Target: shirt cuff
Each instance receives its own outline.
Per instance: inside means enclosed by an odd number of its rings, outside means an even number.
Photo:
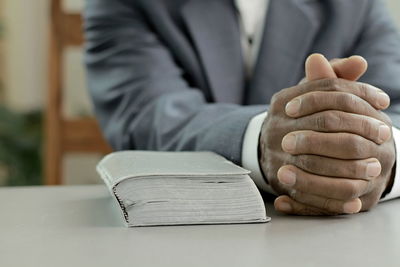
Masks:
[[[242,148],[242,166],[246,169],[251,170],[250,176],[256,184],[258,188],[271,194],[277,195],[272,188],[267,182],[262,173],[259,164],[258,154],[259,138],[260,134],[262,125],[267,115],[267,111],[252,118],[248,125],[244,136]]]
[[[386,196],[380,200],[381,202],[400,197],[400,166],[398,163],[396,169],[395,173],[394,182],[392,188],[390,192],[386,194]],[[394,127],[392,128],[393,138],[395,143],[396,155],[396,162],[399,163],[400,161],[400,130]]]

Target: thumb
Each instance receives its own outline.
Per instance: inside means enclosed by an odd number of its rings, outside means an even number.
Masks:
[[[352,57],[341,59],[335,59],[331,61],[330,62],[331,65],[338,78],[347,79],[345,80],[355,81],[357,80],[367,71],[368,65],[367,61],[362,57],[360,56],[352,56]]]
[[[337,76],[333,68],[328,60],[321,54],[311,54],[307,59],[305,65],[306,80],[310,81],[331,78],[337,78]],[[334,63],[337,64],[339,67],[339,63]]]

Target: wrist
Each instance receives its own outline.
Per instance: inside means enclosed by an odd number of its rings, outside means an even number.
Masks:
[[[249,123],[245,133],[243,141],[242,154],[242,166],[246,169],[251,170],[250,176],[258,187],[264,191],[274,194],[272,189],[267,182],[264,175],[262,171],[262,165],[260,159],[260,155],[262,155],[262,149],[260,152],[260,139],[261,129],[264,121],[268,113],[264,112],[252,118]]]
[[[387,183],[384,191],[381,196],[381,198],[383,198],[392,191],[392,190],[394,183],[396,172],[396,162],[395,162],[390,174],[390,177]]]

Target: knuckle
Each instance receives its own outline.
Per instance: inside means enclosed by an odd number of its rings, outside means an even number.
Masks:
[[[281,96],[280,97],[281,93],[282,92],[277,92],[279,93],[275,93],[272,97],[270,103],[270,112],[271,112],[275,113],[278,109],[279,111],[281,100],[280,102]]]
[[[339,92],[343,90],[342,87],[343,89],[343,84],[341,80],[339,79],[332,79],[331,82],[331,89],[334,91]]]
[[[393,124],[392,119],[385,113],[381,111],[379,112],[383,118],[383,120],[390,128]]]
[[[365,176],[365,164],[361,162],[357,161],[350,161],[342,168],[344,176],[342,177],[349,178],[364,178]]]
[[[304,169],[302,170],[307,170],[309,165],[309,160],[308,162],[307,156],[303,155],[298,155],[294,157],[295,161],[295,165],[299,168]]]
[[[272,105],[277,102],[279,98],[280,92],[278,92],[274,94],[273,95],[271,98],[271,102],[270,100],[271,104]]]
[[[373,181],[374,180],[370,180],[366,182],[366,186],[364,188],[362,192],[363,194],[364,195],[371,192],[375,189],[374,187],[375,185]],[[380,199],[380,195],[379,198],[376,200],[379,201]]]
[[[342,93],[344,94],[340,94],[337,99],[338,103],[337,102],[338,106],[345,106],[343,107],[347,110],[351,110],[358,105],[359,99],[356,95],[351,94],[347,93]]]
[[[350,156],[351,155],[357,158],[363,158],[366,154],[366,147],[364,143],[363,145],[364,140],[361,136],[355,135],[346,135],[346,136],[342,138],[344,139],[343,142],[346,148],[347,147],[349,151]]]
[[[288,101],[288,96],[291,94],[289,93],[297,88],[295,87],[289,87],[291,88],[287,88],[283,89],[276,93],[272,95],[270,102],[270,105],[269,112],[275,113],[275,114],[283,111],[284,108]]]
[[[317,131],[318,130],[326,130],[327,128],[327,122],[329,121],[328,116],[330,115],[323,114],[321,115],[316,116],[315,123]]]
[[[374,195],[373,197],[372,195],[365,205],[363,201],[363,205],[362,210],[366,211],[370,210],[376,206],[377,206],[377,203],[378,205],[380,199],[380,195]]]
[[[335,130],[342,125],[343,118],[342,117],[337,111],[326,111],[323,116],[324,118],[324,125],[322,126],[326,127],[323,129],[330,131]]]
[[[342,90],[342,86],[340,80],[336,78],[328,78],[330,79],[325,79],[321,80],[321,85],[329,91],[340,91]]]
[[[344,182],[343,191],[342,190],[344,199],[353,199],[359,196],[360,192],[360,190],[358,186],[354,183],[349,181],[345,181],[347,182]]]
[[[357,90],[356,92],[358,96],[364,99],[367,99],[373,96],[375,94],[372,94],[370,86],[364,83],[358,83]]]
[[[319,137],[314,133],[307,134],[301,133],[302,134],[298,134],[298,141],[299,147],[303,148],[308,150],[313,148],[315,149],[318,145],[319,147]]]
[[[319,99],[319,95],[318,92],[310,92],[312,93],[308,93],[306,98],[307,104],[307,105],[315,107],[313,106],[315,106],[319,104],[320,103]]]
[[[313,172],[311,171],[315,169],[316,162],[313,160],[311,160],[310,156],[306,155],[299,155],[295,157],[295,165],[299,168],[303,170]]]
[[[320,133],[314,132],[312,133],[311,133],[304,135],[302,139],[299,139],[303,142],[302,144],[305,149],[309,151],[314,151],[318,156],[318,153],[324,151],[325,144],[324,142],[324,138]]]
[[[361,121],[361,130],[364,136],[367,137],[371,138],[377,136],[377,134],[375,132],[377,128],[378,127],[373,127],[370,120],[365,118],[362,118]]]
[[[322,174],[327,172],[327,168],[329,169],[328,163],[327,159],[321,156],[315,155],[298,155],[298,167],[303,170],[309,173],[314,174]],[[312,180],[308,179],[308,178],[306,175],[302,182],[302,184],[307,185],[307,186],[312,183]]]
[[[350,175],[354,178],[363,178],[367,177],[367,163],[365,162],[355,162],[353,165],[352,163],[350,169],[349,167],[350,173]]]
[[[322,209],[323,208],[324,210],[331,211],[332,211],[332,199],[326,198],[323,203]]]
[[[378,203],[380,199],[380,195],[376,194],[373,192],[366,195],[361,198],[362,204],[362,211],[368,211],[375,207]]]

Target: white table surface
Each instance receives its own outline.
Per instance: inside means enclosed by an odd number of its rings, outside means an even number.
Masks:
[[[0,267],[28,267],[119,266],[132,266],[136,267],[157,266],[189,267],[194,266],[244,266],[400,266],[400,199],[380,204],[370,212],[349,216],[327,217],[300,217],[280,215],[273,211],[271,204],[267,204],[267,212],[272,218],[272,222],[264,224],[188,226],[124,228],[120,214],[105,187],[101,185],[87,186],[0,188]]]

